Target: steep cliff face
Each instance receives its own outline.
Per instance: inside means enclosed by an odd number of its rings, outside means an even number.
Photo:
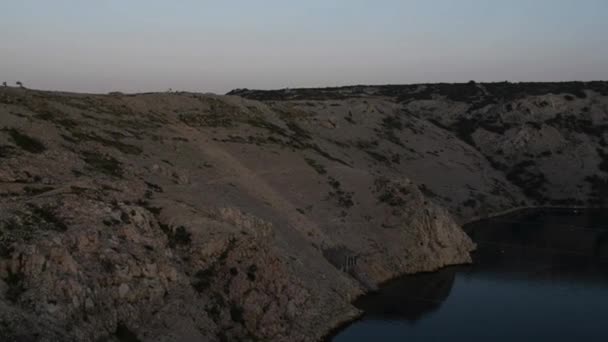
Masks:
[[[7,88],[0,91],[0,339],[160,341],[245,340],[311,341],[321,338],[330,328],[357,315],[352,299],[388,279],[406,273],[434,270],[446,265],[470,262],[469,252],[475,247],[457,223],[527,205],[604,205],[606,181],[608,91],[605,83],[541,84],[470,84],[456,85],[426,85],[262,91],[237,90],[230,97],[188,93],[113,95],[66,94]]]
[[[315,132],[328,124],[296,109],[273,108],[261,102],[239,98],[193,94],[90,95],[54,93],[6,88],[0,90],[0,334],[1,340],[138,340],[155,341],[246,340],[309,341],[319,339],[330,329],[358,314],[349,302],[378,283],[404,273],[433,270],[449,264],[469,262],[472,243],[444,208],[429,200],[399,169],[370,162],[369,153],[345,148]]]

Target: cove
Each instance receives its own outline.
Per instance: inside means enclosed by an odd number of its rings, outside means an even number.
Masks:
[[[432,273],[406,276],[388,283],[377,292],[363,297],[354,304],[364,312],[362,317],[328,339],[335,342],[372,341],[428,341],[445,339],[479,341],[547,340],[554,341],[572,341],[578,339],[588,341],[608,341],[608,216],[607,210],[590,210],[579,212],[571,210],[534,210],[476,222],[464,227],[467,232],[478,245],[478,250],[473,253],[473,265],[451,267]]]

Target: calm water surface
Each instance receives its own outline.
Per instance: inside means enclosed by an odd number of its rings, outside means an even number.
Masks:
[[[431,341],[444,339],[478,341],[608,341],[608,212],[597,210],[576,214],[570,211],[535,211],[483,221],[467,226],[466,230],[479,246],[474,255],[474,265],[448,268],[439,272],[405,277],[392,282],[383,287],[380,292],[362,298],[355,304],[365,312],[364,316],[330,339],[335,342],[370,341]]]

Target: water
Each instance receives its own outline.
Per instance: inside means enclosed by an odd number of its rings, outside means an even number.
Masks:
[[[438,272],[405,277],[389,283],[378,292],[364,297],[355,304],[365,312],[364,316],[330,339],[335,342],[372,341],[430,341],[443,339],[477,341],[608,341],[608,212],[588,211],[578,214],[568,211],[532,211],[513,216],[492,219],[469,225],[465,229],[480,246],[473,256],[475,265],[446,268]]]

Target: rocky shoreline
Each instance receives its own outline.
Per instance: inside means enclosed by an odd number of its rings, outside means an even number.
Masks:
[[[493,214],[486,217],[472,218],[467,222],[463,224],[463,228],[466,232],[466,226],[470,224],[476,223],[493,218],[508,217],[512,215],[518,215],[527,211],[543,211],[547,210],[552,211],[583,211],[591,209],[607,209],[602,207],[578,207],[580,206],[564,207],[539,206],[533,207],[529,207],[513,208],[502,212]],[[363,311],[353,319],[347,320],[330,330],[322,339],[322,341],[329,341],[340,332],[360,319],[363,314]],[[389,283],[407,274],[404,274],[392,279],[387,280],[381,283],[377,284],[377,288],[380,288]],[[371,290],[361,295],[353,300],[353,303],[362,297],[374,292],[376,290]],[[458,266],[457,264],[449,266]]]

